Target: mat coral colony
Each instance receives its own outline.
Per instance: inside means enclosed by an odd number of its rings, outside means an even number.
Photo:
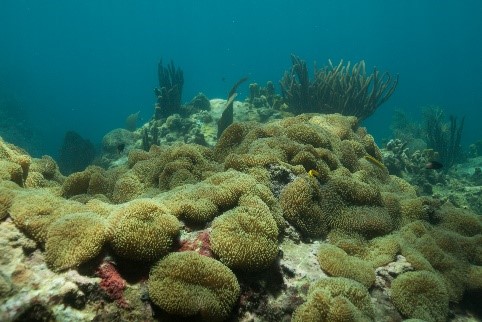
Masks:
[[[465,295],[478,293],[482,284],[482,224],[480,216],[442,200],[418,195],[417,188],[366,157],[382,162],[383,153],[374,142],[373,137],[359,126],[354,116],[303,114],[263,123],[255,122],[234,123],[228,127],[214,147],[193,144],[151,145],[149,151],[142,150],[142,135],[128,147],[125,163],[107,168],[93,166],[65,177],[51,158],[33,158],[17,147],[1,140],[2,174],[1,188],[2,240],[2,319],[18,320],[27,315],[40,314],[58,319],[68,315],[86,319],[120,315],[130,319],[146,318],[155,320],[166,315],[196,316],[205,321],[247,318],[252,315],[262,320],[274,315],[299,321],[328,319],[376,320],[382,316],[408,317],[437,321],[447,318],[451,305],[462,304]],[[114,278],[120,279],[123,283],[108,282]],[[317,177],[307,173],[316,168]]]
[[[45,82],[26,90],[8,94],[16,79],[10,77],[0,92],[0,321],[303,321],[477,321],[481,320],[482,278],[482,146],[471,131],[471,119],[441,106],[429,105],[420,109],[420,118],[408,110],[391,110],[392,101],[411,103],[406,93],[410,75],[405,69],[374,67],[375,57],[388,67],[384,56],[371,56],[365,49],[346,51],[347,58],[366,55],[367,60],[329,60],[322,57],[312,69],[311,52],[304,49],[306,32],[287,37],[286,23],[298,30],[297,20],[282,20],[283,39],[273,38],[273,49],[290,39],[309,60],[287,52],[280,67],[287,70],[272,82],[255,75],[267,65],[229,60],[234,72],[211,79],[219,55],[238,55],[222,46],[234,34],[224,34],[240,21],[227,15],[244,16],[225,7],[215,16],[205,13],[218,23],[208,30],[223,34],[216,42],[202,43],[214,58],[204,57],[194,41],[187,57],[184,49],[176,61],[159,58],[160,47],[152,60],[137,43],[138,57],[130,50],[116,69],[138,68],[136,76],[143,93],[124,110],[117,96],[130,95],[107,69],[92,67],[99,80],[74,87],[76,92],[57,115],[61,128],[91,93],[88,87],[95,86],[96,100],[108,95],[112,102],[89,114],[89,131],[84,131],[81,117],[53,141],[44,136],[50,123],[34,116],[43,108],[40,104],[35,113],[20,109],[29,94],[49,90],[52,74],[45,73]],[[48,15],[72,34],[64,39],[62,27],[48,29],[63,40],[55,43],[61,51],[90,31],[94,47],[97,32],[119,28],[107,41],[132,42],[139,26],[155,40],[160,39],[154,26],[179,24],[178,20],[158,13],[183,14],[192,6],[177,10],[169,3],[153,17],[133,22],[142,11],[145,18],[152,14],[141,5],[131,12],[133,21],[105,16],[106,22],[93,31],[88,21],[99,13],[79,5],[78,12],[85,14],[86,23],[80,29],[63,4],[60,9],[71,19],[68,24],[52,10]],[[190,33],[178,31],[175,41],[165,34],[161,41],[164,55]],[[257,60],[264,51],[257,31],[243,46],[257,48]],[[200,35],[210,21],[203,16],[181,21],[198,26]],[[107,67],[123,50],[103,51],[102,60]],[[34,23],[39,7],[32,2],[23,18]],[[391,120],[370,122],[383,113],[389,113]],[[60,86],[49,97],[62,96],[67,89]],[[156,76],[146,86],[141,79],[151,73]],[[194,65],[210,65],[208,76]],[[20,14],[21,3],[5,9]],[[43,153],[53,142],[58,144],[55,152]],[[278,9],[270,6],[264,21]],[[55,55],[52,68],[64,62]],[[149,65],[143,76],[144,53]],[[40,57],[46,44],[37,43]],[[343,25],[335,37],[343,39]],[[18,25],[11,19],[0,24]],[[185,59],[195,52],[197,59]],[[17,69],[19,75],[30,68]],[[12,54],[9,59],[23,58]]]

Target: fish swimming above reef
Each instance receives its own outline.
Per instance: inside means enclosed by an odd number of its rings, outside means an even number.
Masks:
[[[320,173],[316,170],[312,169],[308,171],[308,175],[311,177],[318,178],[320,177]]]
[[[367,155],[363,157],[365,158],[365,159],[374,165],[383,170],[385,168],[384,164],[375,158],[370,155]]]
[[[425,164],[425,167],[426,169],[435,170],[443,168],[443,164],[437,161],[432,160]]]

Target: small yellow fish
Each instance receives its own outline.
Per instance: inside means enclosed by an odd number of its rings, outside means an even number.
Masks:
[[[318,178],[320,177],[320,173],[316,170],[312,169],[308,171],[308,175],[312,177]]]
[[[384,164],[370,155],[365,155],[364,158],[371,163],[375,165],[381,169],[384,170],[385,168]]]

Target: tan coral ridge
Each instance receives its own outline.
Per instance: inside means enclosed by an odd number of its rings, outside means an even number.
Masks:
[[[389,175],[381,162],[380,152],[374,143],[372,137],[357,127],[353,119],[334,115],[327,116],[303,115],[263,125],[253,124],[235,124],[226,130],[216,147],[226,168],[232,168],[252,174],[254,168],[265,167],[275,161],[292,166],[303,166],[305,171],[313,169],[319,174],[315,177],[296,172],[297,177],[286,185],[281,194],[280,201],[284,218],[307,237],[327,237],[342,249],[330,248],[320,252],[320,265],[331,275],[348,277],[362,281],[367,287],[373,282],[374,268],[394,261],[397,254],[403,254],[417,271],[429,270],[435,273],[446,288],[450,301],[456,303],[460,301],[465,291],[480,290],[481,280],[481,242],[482,234],[481,217],[467,212],[462,215],[454,215],[462,211],[452,208],[448,210],[434,204],[427,198],[418,198],[415,189],[402,179]],[[447,309],[441,304],[430,316],[435,319],[446,315]],[[309,135],[290,130],[298,121],[310,125],[296,128]],[[340,261],[332,260],[335,254]],[[424,306],[431,307],[430,300]],[[377,160],[376,165],[370,158]],[[449,303],[443,300],[437,303]]]
[[[178,220],[204,228],[211,226],[214,255],[231,269],[263,270],[276,260],[278,237],[283,232],[286,220],[304,236],[313,238],[326,237],[331,244],[319,253],[320,266],[335,279],[343,277],[360,281],[363,289],[371,286],[374,268],[394,261],[396,254],[403,254],[417,271],[429,271],[447,288],[449,301],[458,302],[465,291],[481,289],[481,250],[482,226],[480,217],[448,206],[441,207],[416,196],[415,189],[401,179],[389,175],[384,167],[368,160],[367,155],[381,162],[380,153],[371,136],[357,126],[355,118],[336,115],[301,115],[262,125],[255,123],[234,124],[225,131],[214,149],[183,145],[166,149],[153,146],[149,152],[131,151],[127,167],[107,170],[93,167],[64,179],[56,177],[55,167],[45,159],[49,171],[32,170],[40,183],[20,188],[16,177],[8,176],[0,178],[0,211],[11,216],[16,225],[46,248],[49,265],[58,270],[75,267],[94,257],[104,245],[111,244],[118,255],[133,259],[156,260],[169,252],[179,228]],[[314,305],[321,315],[371,318],[371,313],[345,297],[314,290],[306,305]],[[291,174],[294,180],[285,182],[279,201],[272,191],[276,183],[271,180],[270,167],[274,164]],[[142,250],[142,243],[159,244],[150,228],[151,224],[167,230],[159,251]],[[413,295],[410,290],[398,298],[399,310],[409,318],[411,314],[403,309],[403,296]],[[145,213],[133,209],[141,205],[153,210]],[[86,235],[66,230],[86,229]],[[11,156],[4,154],[0,158],[11,163]],[[312,169],[320,174],[315,177],[306,174]],[[347,267],[337,267],[335,257]],[[115,233],[121,236],[123,229],[126,233],[123,238],[114,238]],[[362,266],[366,268],[355,274],[354,270]],[[160,217],[173,224],[164,224]],[[75,244],[63,241],[70,238]],[[138,200],[139,196],[152,197]],[[90,229],[88,222],[97,227]],[[439,316],[445,315],[443,307]]]
[[[149,151],[135,150],[130,151],[126,165],[106,170],[96,166],[90,166],[83,171],[69,175],[62,184],[62,196],[69,198],[81,198],[85,200],[100,197],[114,203],[120,204],[142,196],[155,194],[162,190],[168,190],[178,186],[200,182],[219,170],[220,165],[216,163],[213,159],[211,150],[203,146],[192,144],[185,144],[162,148],[153,145]],[[149,193],[152,189],[155,193]]]

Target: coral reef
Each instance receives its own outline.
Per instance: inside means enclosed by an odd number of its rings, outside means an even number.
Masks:
[[[372,136],[359,126],[357,118],[339,115],[302,114],[261,124],[257,122],[235,122],[227,127],[214,146],[183,143],[151,145],[148,151],[142,149],[141,132],[150,126],[182,126],[182,116],[170,116],[164,120],[152,120],[133,133],[136,138],[105,169],[95,165],[63,178],[52,158],[35,159],[13,145],[0,141],[0,186],[0,311],[2,320],[28,319],[36,309],[45,320],[136,320],[151,321],[180,319],[223,320],[303,321],[307,320],[354,321],[414,318],[438,321],[463,312],[467,299],[482,291],[482,218],[443,197],[419,196],[415,187],[406,181],[389,173],[390,164],[384,159]],[[216,122],[227,102],[211,101],[209,113],[215,114],[205,129],[210,139],[216,137]],[[260,120],[249,103],[234,102],[234,120]],[[463,172],[467,180],[475,175],[475,170]],[[237,109],[254,113],[241,116]]]
[[[31,162],[31,157],[24,151],[17,147],[6,142],[0,137],[0,180],[9,180],[14,182],[21,186],[23,186],[24,181],[27,177]]]
[[[45,245],[45,253],[47,264],[55,270],[63,270],[67,268],[75,267],[96,257],[100,252],[104,244],[109,238],[109,234],[107,224],[103,218],[97,214],[92,212],[83,212],[81,213],[72,213],[61,217],[48,226],[47,238]]]
[[[247,98],[248,102],[256,108],[259,109],[263,108],[266,112],[264,113],[269,113],[270,108],[272,113],[275,112],[272,110],[279,110],[283,102],[282,97],[275,92],[275,87],[273,81],[268,81],[265,87],[260,86],[256,83],[249,84],[249,97]]]
[[[234,269],[249,270],[259,270],[268,267],[275,259],[278,254],[277,237],[278,239],[278,227],[267,206],[258,196],[246,195],[241,197],[238,203],[238,207],[226,212],[214,220],[212,224],[211,243],[213,252],[219,257],[221,262]]]
[[[425,271],[418,271],[416,272],[409,272],[402,274],[393,281],[392,286],[392,299],[396,307],[406,316],[410,318],[414,318],[426,321],[442,321],[446,320],[448,309],[449,299],[446,288],[441,279],[431,272]]]
[[[113,248],[114,252],[120,256],[136,261],[153,261],[168,253],[173,244],[173,240],[179,232],[180,224],[176,218],[151,200],[145,199],[137,199],[127,205],[112,213],[109,219],[111,223],[112,237],[110,243]]]
[[[370,297],[367,289],[360,284],[352,280],[340,277],[337,278],[321,279],[310,286],[307,301],[303,304],[294,312],[292,321],[371,321],[374,315]]]
[[[310,81],[306,63],[297,56],[291,55],[292,67],[290,71],[285,73],[281,81],[280,80],[283,95],[291,111],[295,114],[306,113],[340,113],[344,115],[353,115],[363,120],[373,114],[378,107],[388,100],[395,90],[398,82],[398,75],[395,79],[387,72],[380,76],[376,67],[371,75],[367,76],[365,69],[365,62],[361,61],[351,66],[350,61],[345,67],[342,60],[336,67],[330,60],[328,66],[315,71],[314,79]]]
[[[184,82],[184,77],[183,72],[180,68],[176,68],[172,60],[166,67],[164,67],[161,60],[158,65],[158,72],[159,88],[155,88],[154,92],[156,96],[157,100],[155,109],[154,118],[156,120],[167,117],[176,113],[180,113],[182,93]]]
[[[334,245],[328,244],[321,244],[318,253],[318,260],[322,269],[332,276],[349,278],[369,287],[375,282],[375,277],[374,268],[370,263],[353,256],[348,255],[344,250]]]
[[[455,116],[450,116],[450,123],[446,124],[444,121],[445,115],[442,109],[433,107],[431,108],[427,108],[424,112],[424,116],[426,124],[425,127],[425,131],[427,135],[427,142],[428,146],[438,152],[440,158],[439,160],[444,164],[446,168],[449,168],[463,159],[463,155],[461,152],[460,142],[464,125],[464,116],[459,123]]]
[[[188,252],[173,253],[164,258],[151,269],[149,281],[149,295],[154,302],[169,313],[184,316],[200,316],[203,321],[221,321],[227,318],[239,295],[240,289],[235,275],[225,266],[217,261],[194,252]]]

